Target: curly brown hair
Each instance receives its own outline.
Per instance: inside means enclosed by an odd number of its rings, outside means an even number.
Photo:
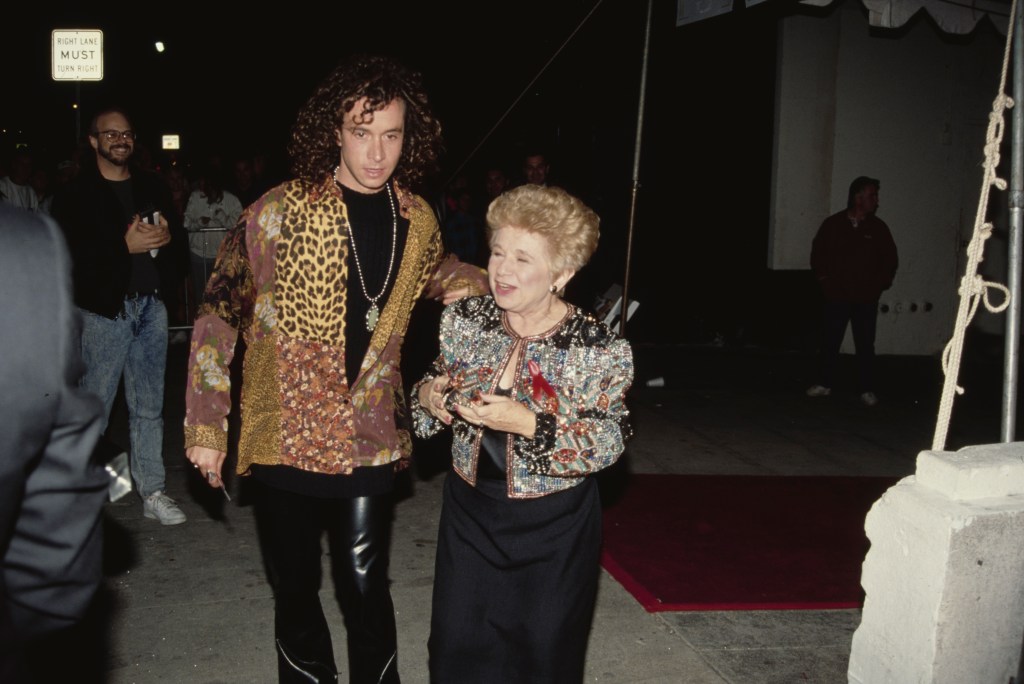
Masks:
[[[405,102],[404,140],[402,154],[394,174],[395,181],[407,188],[414,188],[430,173],[435,172],[442,145],[440,124],[432,114],[420,74],[407,68],[396,60],[386,56],[356,55],[342,62],[319,86],[300,111],[292,131],[288,152],[292,161],[292,171],[297,177],[310,182],[320,182],[339,162],[337,134],[346,116],[360,99],[366,98],[362,115],[364,121],[372,121],[373,112],[381,110],[397,98]]]

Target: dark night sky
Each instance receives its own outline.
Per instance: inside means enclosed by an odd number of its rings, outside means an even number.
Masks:
[[[73,9],[46,8],[45,16],[26,20],[15,34],[2,42],[9,83],[2,116],[3,128],[22,131],[29,142],[49,147],[70,144],[74,139],[74,83],[50,81],[50,31],[55,28],[98,28],[104,30],[105,81],[80,85],[84,113],[112,99],[127,105],[143,135],[180,132],[187,150],[257,145],[280,149],[301,102],[341,58],[355,50],[395,54],[424,73],[435,107],[445,125],[449,166],[463,159],[596,4],[597,11],[502,128],[498,137],[557,136],[558,128],[581,122],[569,112],[573,107],[586,111],[616,91],[635,102],[644,5],[620,0],[560,0],[556,2],[413,2],[389,13],[376,3],[296,4],[300,11],[246,9],[234,15],[220,9],[202,16],[195,3],[168,5],[162,11],[139,5],[120,10],[80,7]],[[169,46],[166,52],[158,55],[152,46],[158,38]]]
[[[144,142],[153,145],[161,132],[183,135],[183,158],[197,161],[208,152],[256,148],[281,154],[298,107],[341,58],[355,50],[394,54],[422,72],[446,137],[443,181],[457,168],[596,5],[597,9],[465,169],[472,174],[494,159],[516,170],[519,150],[530,144],[546,145],[555,160],[555,181],[582,196],[602,215],[602,240],[596,257],[580,278],[598,289],[622,280],[646,3],[635,0],[520,0],[516,2],[423,2],[395,5],[382,3],[280,4],[272,13],[249,6],[233,16],[222,9],[201,13],[193,3],[69,9],[48,5],[23,21],[0,46],[7,81],[0,116],[4,151],[23,141],[50,158],[61,159],[74,144],[74,84],[50,81],[50,31],[55,28],[101,28],[106,42],[105,81],[80,86],[85,114],[112,99],[131,110]],[[643,303],[635,325],[636,337],[667,339],[694,334],[686,321],[733,314],[736,309],[720,304],[753,287],[764,271],[771,157],[776,18],[794,3],[778,0],[686,27],[674,26],[675,2],[656,1],[632,288]],[[703,282],[725,275],[731,291],[705,291]],[[168,50],[159,56],[151,45],[159,38]]]

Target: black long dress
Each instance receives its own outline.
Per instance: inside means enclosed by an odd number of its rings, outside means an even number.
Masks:
[[[508,499],[505,472],[508,434],[486,429],[481,444],[477,487],[473,487],[453,471],[445,481],[436,563],[429,651],[431,680],[437,684],[567,683],[582,682],[586,645],[596,596],[601,535],[601,510],[596,483],[588,477],[577,487],[533,499]]]

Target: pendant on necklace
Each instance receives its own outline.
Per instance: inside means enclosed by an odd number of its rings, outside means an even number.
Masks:
[[[366,315],[366,322],[368,331],[373,332],[379,320],[380,314],[379,310],[376,304],[372,303]]]

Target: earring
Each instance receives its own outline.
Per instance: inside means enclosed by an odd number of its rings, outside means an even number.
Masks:
[[[553,294],[557,292],[558,288],[557,289],[557,285],[553,284],[549,287],[549,292]]]

